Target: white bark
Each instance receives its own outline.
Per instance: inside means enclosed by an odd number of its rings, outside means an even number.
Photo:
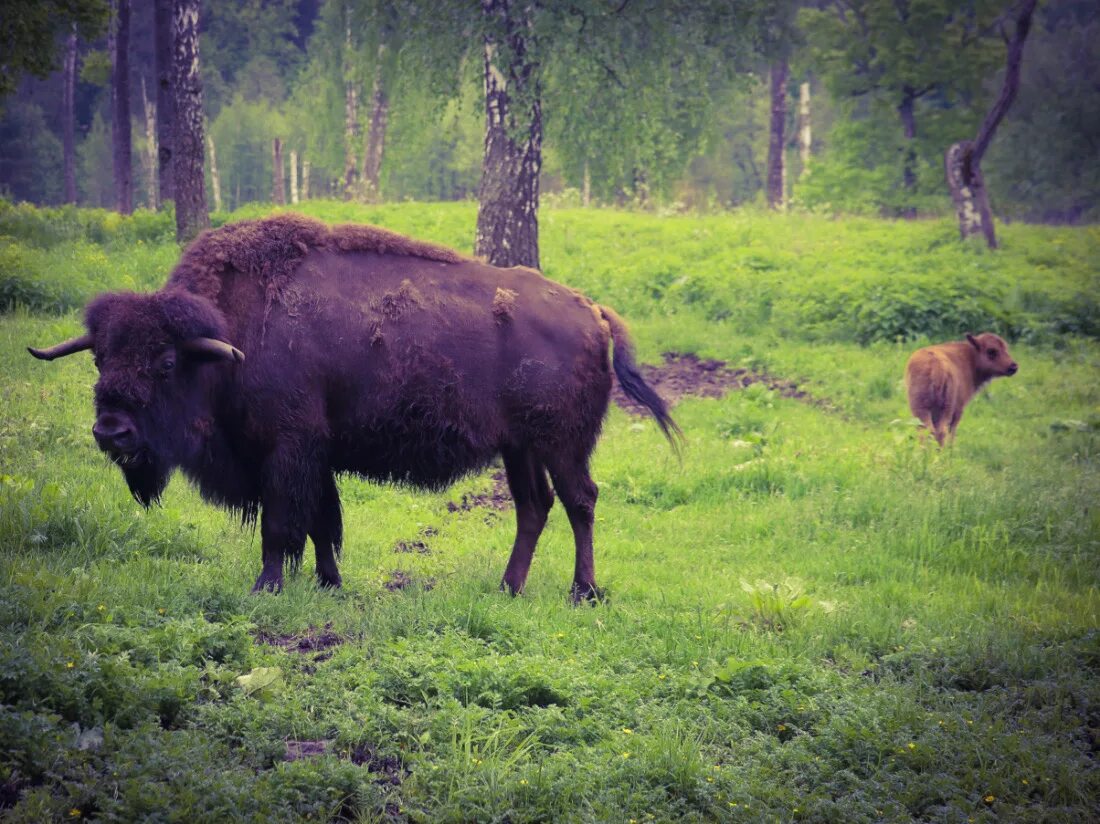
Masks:
[[[298,174],[298,152],[293,150],[289,152],[290,170],[290,195],[292,204],[299,204]]]
[[[219,172],[216,157],[215,145],[212,136],[208,133],[206,136],[208,151],[210,159],[210,167],[213,199],[216,211],[222,211],[222,199]]]
[[[803,82],[800,86],[799,129],[799,140],[801,167],[800,176],[805,175],[808,170],[810,162],[812,137],[811,126],[810,87],[808,82]]]

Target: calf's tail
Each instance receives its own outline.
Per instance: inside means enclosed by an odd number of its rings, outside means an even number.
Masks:
[[[609,326],[614,344],[613,353],[613,368],[622,389],[628,397],[645,407],[652,415],[675,451],[679,453],[684,437],[682,431],[669,414],[668,405],[646,382],[638,370],[634,357],[634,348],[625,322],[614,310],[601,305],[598,310]]]

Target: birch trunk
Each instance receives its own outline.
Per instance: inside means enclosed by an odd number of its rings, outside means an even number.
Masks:
[[[176,209],[177,238],[178,242],[188,242],[209,225],[205,191],[203,160],[204,155],[202,89],[199,65],[199,40],[198,36],[199,0],[175,0],[173,20],[174,55],[173,60],[174,118],[173,163],[173,181]]]
[[[274,138],[272,142],[273,172],[273,202],[278,205],[286,206],[286,198],[284,180],[284,168],[282,148],[282,142],[280,138]]]
[[[173,9],[172,0],[155,0],[154,16],[155,38],[155,61],[157,78],[156,101],[156,120],[158,161],[159,205],[174,199],[172,173],[173,167],[174,93],[172,88],[173,60]]]
[[[475,253],[495,265],[539,267],[538,230],[539,181],[542,133],[540,87],[537,76],[538,68],[531,56],[531,22],[527,16],[529,7],[518,8],[514,0],[481,0],[482,11],[488,25],[484,48],[486,123],[482,178],[480,186]],[[503,73],[493,62],[498,44],[510,60]]]
[[[805,175],[809,168],[812,144],[810,83],[804,81],[800,86],[799,127],[799,143],[801,167],[800,172],[800,177]]]
[[[768,159],[767,186],[767,199],[769,207],[776,210],[783,210],[785,206],[785,131],[787,108],[786,100],[787,96],[786,89],[789,71],[786,58],[771,63],[770,74],[771,108]]]
[[[143,163],[146,180],[146,197],[148,208],[155,211],[159,206],[158,199],[158,162],[156,136],[156,115],[155,108],[147,95],[147,91],[144,74],[141,76],[141,84],[146,144],[145,158]]]
[[[302,170],[301,199],[304,201],[309,199],[309,190],[310,180],[311,162],[307,159],[303,159]]]
[[[589,162],[586,160],[584,164],[582,188],[582,204],[585,208],[590,206],[591,183]]]
[[[363,168],[364,194],[367,202],[377,202],[380,198],[380,172],[383,159],[385,138],[388,118],[389,101],[384,87],[380,67],[375,76],[372,97],[367,143],[363,158]]]
[[[299,204],[298,171],[298,153],[293,150],[289,152],[290,170],[290,196],[292,204]]]
[[[77,199],[75,168],[75,95],[77,52],[77,37],[75,25],[66,40],[65,58],[63,72],[63,90],[62,113],[64,185],[64,194],[65,202],[75,204]]]
[[[122,214],[131,214],[133,207],[132,155],[129,70],[130,0],[115,0],[114,17],[109,38],[112,63],[111,79],[112,93],[112,152],[116,210]]]
[[[212,190],[215,211],[222,211],[222,199],[219,169],[217,163],[215,142],[209,132],[206,136],[207,146],[210,162],[210,167]],[[239,191],[238,193],[237,203],[239,203]]]

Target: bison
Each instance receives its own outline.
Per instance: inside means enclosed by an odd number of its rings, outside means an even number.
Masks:
[[[86,335],[30,353],[47,361],[90,348],[98,368],[93,435],[100,448],[119,466],[133,496],[146,507],[159,498],[174,468],[179,467],[208,501],[238,511],[246,521],[260,520],[263,565],[252,591],[281,590],[284,566],[299,567],[307,534],[315,546],[317,580],[324,587],[340,587],[341,505],[334,476],[342,473],[436,491],[502,457],[515,507],[518,532],[500,587],[520,594],[556,492],[565,507],[575,537],[574,599],[594,599],[593,527],[597,490],[588,465],[608,406],[612,366],[625,393],[647,408],[673,445],[681,434],[663,401],[638,373],[626,327],[615,312],[529,268],[500,268],[370,225],[329,226],[301,216],[287,214],[208,230],[187,248],[162,289],[150,294],[106,293],[85,308]]]
[[[934,436],[941,446],[948,440],[953,440],[965,406],[982,386],[994,377],[1015,375],[1019,366],[1008,353],[1005,341],[997,335],[989,332],[975,336],[967,333],[965,341],[945,343],[919,349],[909,358],[906,368],[906,383],[910,410]]]

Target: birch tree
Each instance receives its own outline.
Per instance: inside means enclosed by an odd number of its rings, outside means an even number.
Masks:
[[[200,0],[174,0],[173,29],[174,56],[173,61],[174,117],[173,148],[173,182],[176,212],[177,240],[182,243],[190,241],[203,229],[210,225],[205,193],[202,88],[199,66],[199,48],[198,27]]]

